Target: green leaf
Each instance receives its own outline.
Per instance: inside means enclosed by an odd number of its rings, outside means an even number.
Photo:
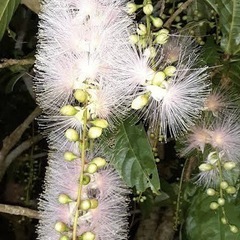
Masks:
[[[137,191],[144,192],[149,186],[154,193],[159,194],[160,182],[157,169],[151,147],[148,141],[146,133],[142,125],[135,125],[130,121],[125,121],[119,125],[118,131],[115,136],[115,140],[116,140],[114,149],[112,152],[112,162],[114,166],[122,177],[128,186],[133,187],[135,186]]]
[[[10,21],[16,9],[20,2],[20,0],[0,0],[0,40],[1,40]]]
[[[218,0],[218,4],[219,24],[221,32],[222,32],[221,45],[225,53],[229,54],[234,55],[240,51],[240,1],[238,0]]]
[[[196,189],[194,195],[188,199],[188,209],[186,219],[185,227],[185,231],[186,237],[183,239],[192,240],[205,240],[209,239],[214,240],[227,240],[231,239],[238,240],[240,239],[240,235],[231,232],[229,226],[230,225],[225,225],[221,223],[222,212],[221,208],[216,210],[212,210],[208,207],[212,201],[217,201],[218,196],[211,197],[206,194],[203,188],[200,187],[198,188],[195,187]],[[228,218],[230,223],[236,225],[239,229],[240,215],[240,207],[234,204],[234,201],[229,201],[224,205],[225,213]]]

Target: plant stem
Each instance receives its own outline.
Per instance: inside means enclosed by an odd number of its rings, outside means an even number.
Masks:
[[[78,189],[78,193],[76,205],[76,210],[74,218],[73,229],[73,240],[77,240],[77,229],[79,214],[79,210],[81,201],[82,189],[83,181],[84,169],[86,153],[86,142],[87,124],[87,111],[85,108],[83,115],[84,122],[83,125],[83,130],[81,146],[81,166],[79,184]]]

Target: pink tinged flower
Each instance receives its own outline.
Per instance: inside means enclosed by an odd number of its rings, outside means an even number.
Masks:
[[[210,133],[211,139],[210,144],[219,151],[222,151],[225,155],[230,161],[239,161],[240,157],[240,131],[239,114],[238,112],[232,113],[230,115],[226,112],[216,120],[215,121],[210,127]]]

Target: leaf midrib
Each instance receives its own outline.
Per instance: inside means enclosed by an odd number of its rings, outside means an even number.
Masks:
[[[6,1],[6,3],[4,7],[3,6],[3,10],[0,16],[0,21],[1,21],[6,10],[11,0],[7,0],[9,1]]]

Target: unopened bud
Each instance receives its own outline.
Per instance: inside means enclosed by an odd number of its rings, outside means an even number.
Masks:
[[[151,19],[153,24],[156,28],[158,28],[162,27],[163,23],[162,19],[157,17],[152,17],[151,15]]]
[[[88,132],[88,136],[90,139],[94,139],[100,137],[102,133],[102,128],[98,127],[91,127]]]
[[[80,89],[78,89],[74,92],[74,96],[77,101],[81,103],[82,103],[86,102],[88,95],[86,92]]]
[[[218,198],[218,203],[221,207],[222,206],[225,204],[225,199],[223,198]]]
[[[222,224],[227,224],[227,219],[224,217],[222,217],[221,220]]]
[[[235,225],[230,225],[230,231],[234,233],[238,233],[239,230],[238,229]]]
[[[227,189],[227,188],[229,185],[226,181],[222,181],[220,184],[221,189]]]
[[[236,163],[234,162],[228,161],[230,162],[225,162],[223,166],[225,170],[231,170],[236,167]]]
[[[76,108],[70,105],[65,105],[67,106],[63,106],[60,110],[60,113],[65,116],[74,116],[78,111],[75,109]]]
[[[78,132],[74,129],[70,129],[72,128],[68,129],[67,130],[65,133],[66,138],[70,141],[73,142],[75,142],[79,140],[79,136]]]
[[[216,202],[211,202],[210,205],[210,209],[215,210],[219,207],[219,204]]]
[[[131,35],[130,34],[129,39],[130,43],[135,44],[139,41],[139,36],[135,34]]]
[[[89,164],[88,165],[86,171],[87,173],[91,174],[95,173],[98,169],[97,165],[95,163],[91,163]]]
[[[209,164],[203,163],[205,164],[201,164],[199,167],[199,170],[203,172],[209,171],[213,169],[213,166],[210,164]]]
[[[152,84],[157,86],[161,86],[162,82],[164,81],[166,76],[164,72],[162,71],[158,72],[157,72],[154,77],[152,81]]]
[[[68,236],[64,235],[65,236],[61,236],[59,240],[70,240],[70,238]]]
[[[92,180],[91,179],[89,175],[85,175],[83,176],[83,180],[82,184],[85,185],[90,184],[88,183]]]
[[[207,191],[207,195],[209,196],[213,196],[217,193],[216,192],[214,189],[210,188],[208,188]]]
[[[153,11],[153,5],[151,4],[146,4],[143,8],[143,12],[147,15],[151,15]]]
[[[137,33],[140,35],[145,35],[147,33],[147,29],[145,25],[143,24],[139,24],[137,29]]]
[[[164,73],[168,76],[173,76],[174,75],[176,71],[176,67],[172,66],[169,66],[164,69]]]
[[[97,157],[95,158],[90,162],[96,164],[98,168],[101,168],[105,166],[107,162],[106,161],[105,159],[100,157]]]
[[[90,209],[91,207],[91,203],[89,199],[85,199],[87,200],[82,200],[80,204],[80,209],[86,211]]]
[[[137,11],[138,7],[135,3],[128,2],[127,5],[127,12],[128,14],[132,14]]]
[[[108,126],[108,122],[104,119],[96,119],[90,122],[92,123],[92,124],[97,127],[103,128],[107,128]]]
[[[64,159],[67,161],[72,161],[78,158],[77,157],[77,156],[71,152],[69,151],[68,151],[64,153]]]
[[[229,186],[226,188],[226,192],[229,194],[234,194],[238,191],[237,190],[234,186]]]
[[[55,230],[58,232],[64,232],[68,230],[68,228],[66,224],[62,222],[57,222],[55,225]]]
[[[169,36],[166,34],[162,34],[158,35],[155,39],[155,42],[158,44],[162,45],[165,44],[168,40]]]
[[[133,101],[131,105],[131,106],[134,110],[138,110],[142,108],[148,103],[149,97],[145,95],[141,95],[139,96],[133,100]]]
[[[72,202],[72,200],[68,195],[64,194],[60,194],[58,198],[59,203],[64,204],[68,204],[66,203]]]
[[[98,206],[98,200],[96,199],[90,199],[91,207],[91,209],[96,209]]]
[[[82,240],[95,240],[95,234],[94,234],[91,232],[86,232],[82,234],[81,239]]]

